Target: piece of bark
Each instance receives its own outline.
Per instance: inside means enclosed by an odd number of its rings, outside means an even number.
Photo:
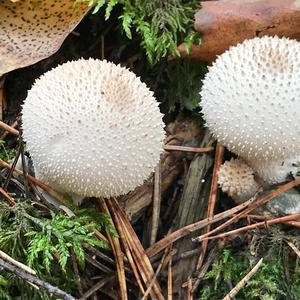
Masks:
[[[179,51],[187,58],[204,61],[210,64],[216,59],[216,56],[221,54],[227,50],[230,46],[233,46],[245,40],[266,35],[271,36],[288,37],[294,39],[300,40],[300,3],[296,0],[267,0],[222,0],[218,1],[205,1],[201,3],[202,8],[196,13],[194,26],[196,31],[202,33],[202,40],[201,45],[192,45],[189,55],[185,55],[184,45],[179,45]]]
[[[213,157],[209,154],[196,155],[190,165],[188,173],[185,181],[184,188],[176,218],[175,219],[175,224],[172,228],[172,232],[180,228],[204,218],[207,208],[208,199],[210,188],[211,176],[210,172],[213,164]],[[192,256],[187,258],[179,260],[172,268],[173,278],[173,287],[174,299],[184,299],[185,292],[182,288],[182,286],[194,272],[197,262],[197,256]],[[200,245],[191,242],[191,237],[196,235],[190,235],[182,239],[175,243],[173,247],[177,250],[177,254],[179,255],[184,252],[193,250]],[[202,142],[202,147],[212,146],[214,140],[208,132],[207,132]]]

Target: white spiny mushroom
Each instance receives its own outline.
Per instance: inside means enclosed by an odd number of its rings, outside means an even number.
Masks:
[[[283,179],[290,171],[295,171],[294,167],[290,169],[282,168],[281,164],[287,165],[296,157],[300,155],[300,100],[300,43],[286,38],[266,37],[251,39],[231,48],[220,56],[209,70],[204,80],[201,95],[201,104],[204,116],[208,126],[218,140],[230,150],[237,154],[259,173],[265,181],[272,182]]]
[[[227,193],[231,197],[238,203],[241,203],[250,198],[255,194],[259,186],[257,182],[255,181],[254,176],[254,172],[252,168],[248,166],[245,162],[240,159],[231,159],[230,161],[226,161],[220,168],[218,175],[218,182],[223,192]]]
[[[30,153],[40,178],[58,190],[83,196],[109,197],[127,193],[142,183],[147,179],[159,160],[162,149],[164,134],[162,116],[152,92],[140,80],[133,72],[109,62],[91,59],[87,60],[81,60],[69,62],[59,66],[46,73],[37,80],[28,94],[23,107],[23,133]]]

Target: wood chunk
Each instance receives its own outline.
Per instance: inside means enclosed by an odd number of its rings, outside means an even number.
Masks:
[[[266,35],[272,36],[287,37],[294,39],[300,40],[300,5],[299,1],[293,0],[288,0],[284,1],[280,0],[221,0],[219,1],[207,1],[201,2],[202,9],[195,14],[195,30],[203,34],[201,45],[193,45],[188,56],[185,53],[183,44],[179,46],[179,50],[186,58],[204,61],[211,63],[216,59],[216,56],[221,54],[226,51],[229,47],[237,44],[245,40]]]

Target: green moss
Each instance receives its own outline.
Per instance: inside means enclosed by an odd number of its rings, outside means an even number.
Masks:
[[[296,256],[293,256],[287,267],[284,263],[283,258],[283,250],[288,246],[284,246],[283,243],[274,243],[265,253],[261,253],[260,257],[264,257],[264,261],[258,271],[246,285],[240,291],[235,298],[238,300],[270,300],[289,299],[294,300],[299,299],[300,291],[300,271]],[[202,287],[198,299],[201,300],[222,299],[252,268],[258,259],[252,256],[248,251],[235,253],[228,249],[220,251],[217,259],[214,263],[211,270],[207,273],[202,283]],[[288,281],[286,271],[288,267],[289,272]]]
[[[163,1],[159,0],[112,0],[108,1],[100,0],[88,0],[88,4],[94,7],[93,13],[98,12],[101,8],[105,7],[105,19],[109,19],[112,9],[118,4],[122,6],[123,10],[119,17],[121,21],[123,29],[127,37],[131,40],[133,31],[137,33],[141,38],[141,44],[145,51],[148,59],[151,64],[157,63],[163,57],[168,55],[179,56],[177,45],[183,42],[186,46],[186,51],[194,43],[200,44],[200,37],[198,33],[193,30],[194,15],[198,8],[199,0],[167,0]],[[84,0],[75,0],[75,7],[77,2],[81,2]]]

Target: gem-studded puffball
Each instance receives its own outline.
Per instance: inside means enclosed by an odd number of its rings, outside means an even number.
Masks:
[[[147,87],[133,72],[109,62],[91,59],[87,60],[81,59],[77,61],[68,62],[53,69],[36,80],[23,105],[23,135],[40,179],[44,181],[60,191],[83,196],[96,197],[109,197],[127,193],[143,183],[149,176],[158,162],[163,149],[164,125],[158,104],[152,93]]]
[[[254,161],[266,161],[288,159],[300,154],[300,82],[300,43],[286,38],[270,37],[266,36],[245,41],[241,44],[231,48],[220,56],[209,70],[204,80],[201,95],[201,104],[204,116],[208,126],[218,140],[230,150],[249,162]]]
[[[227,193],[231,197],[237,202],[241,203],[253,196],[257,190],[258,186],[254,178],[254,173],[253,169],[246,164],[243,160],[239,159],[231,159],[230,161],[226,161],[220,168],[218,174],[218,182],[223,192]]]

